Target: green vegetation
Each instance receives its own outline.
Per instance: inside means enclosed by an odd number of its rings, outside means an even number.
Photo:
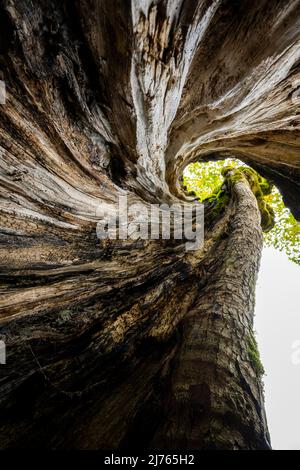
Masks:
[[[249,357],[250,361],[258,376],[261,377],[265,374],[265,371],[261,361],[256,340],[254,334],[251,334],[247,339],[247,350]]]
[[[270,205],[273,207],[275,215],[275,227],[263,237],[267,246],[272,246],[277,249],[286,253],[289,259],[300,265],[300,225],[294,218],[291,212],[285,206],[279,191],[275,188],[270,195],[266,198]]]
[[[212,212],[213,216],[219,216],[229,200],[228,186],[234,182],[238,178],[246,178],[250,184],[252,190],[256,196],[261,214],[261,220],[264,233],[264,241],[267,246],[272,246],[277,249],[286,253],[289,259],[300,265],[300,225],[294,218],[290,211],[285,206],[278,190],[275,186],[262,177],[254,170],[235,159],[221,160],[201,163],[197,162],[189,165],[184,172],[183,181],[183,185],[190,195],[195,195],[200,200],[212,207]]]

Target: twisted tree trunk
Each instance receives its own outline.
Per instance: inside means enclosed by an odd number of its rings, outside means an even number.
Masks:
[[[255,1],[184,1],[64,0],[0,0],[0,78],[5,83],[6,99],[0,106],[0,171],[1,185],[0,306],[1,338],[6,343],[7,361],[0,369],[0,447],[98,448],[163,447],[253,449],[270,447],[264,409],[260,370],[254,350],[252,332],[255,281],[258,270],[262,239],[257,203],[246,180],[236,182],[230,190],[230,202],[217,218],[207,208],[204,246],[195,252],[186,252],[183,240],[99,240],[96,235],[97,209],[101,204],[113,204],[126,192],[130,202],[167,203],[192,200],[183,191],[178,181],[185,166],[192,161],[237,156],[279,185],[287,205],[299,216],[300,142],[297,90],[299,83],[299,2],[293,0]]]

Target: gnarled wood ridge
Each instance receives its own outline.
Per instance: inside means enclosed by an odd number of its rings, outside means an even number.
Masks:
[[[237,157],[274,182],[282,192],[286,204],[299,219],[300,149],[299,111],[300,7],[299,0],[159,0],[1,0],[0,5],[0,78],[6,90],[6,102],[0,105],[1,251],[0,311],[1,337],[6,346],[6,364],[0,364],[0,441],[3,448],[21,447],[76,448],[157,448],[260,449],[271,448],[264,411],[261,372],[257,364],[252,329],[255,285],[262,243],[259,207],[246,177],[235,178],[233,184],[225,183],[229,196],[226,206],[216,215],[206,207],[205,241],[201,250],[186,251],[182,240],[98,240],[96,231],[98,205],[116,203],[120,195],[127,194],[130,201],[157,204],[191,200],[180,186],[179,179],[187,163],[203,159]]]

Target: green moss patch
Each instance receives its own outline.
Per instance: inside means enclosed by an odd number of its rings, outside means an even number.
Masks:
[[[249,359],[258,376],[261,377],[265,374],[265,371],[262,363],[260,357],[256,340],[253,334],[251,334],[247,339],[247,352],[249,356]]]
[[[265,201],[264,197],[272,192],[273,185],[251,168],[247,167],[235,167],[231,165],[223,168],[222,173],[224,180],[222,184],[210,197],[206,198],[203,202],[211,208],[211,213],[212,217],[217,217],[221,215],[229,201],[231,191],[234,184],[239,181],[248,181],[251,189],[257,200],[261,216],[261,225],[264,232],[271,230],[274,226],[275,222],[275,217],[274,212],[270,205]]]

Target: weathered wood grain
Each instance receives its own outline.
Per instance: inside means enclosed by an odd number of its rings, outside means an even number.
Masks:
[[[178,180],[185,166],[194,160],[237,156],[279,185],[287,205],[299,218],[300,150],[299,110],[300,2],[293,0],[254,1],[210,0],[201,1],[93,0],[0,0],[0,77],[6,84],[6,103],[0,106],[0,311],[1,337],[7,344],[7,364],[0,367],[0,447],[113,448],[135,445],[235,448],[269,448],[260,383],[245,354],[246,336],[251,329],[254,287],[261,252],[255,208],[247,187],[235,187],[229,207],[220,220],[207,223],[204,250],[187,253],[182,242],[135,240],[99,241],[96,235],[97,206],[114,202],[126,192],[131,202],[157,203],[187,200]],[[203,420],[199,409],[210,399],[217,400],[216,383],[206,377],[205,359],[218,345],[225,350],[226,364],[211,359],[210,368],[222,368],[219,387],[232,380],[232,388],[224,388],[224,394],[234,393],[226,407],[220,394],[220,406],[212,405],[217,417]],[[242,237],[236,237],[240,206],[249,201],[250,207],[241,224]],[[244,295],[234,301],[233,278]],[[228,259],[233,259],[233,272],[223,274]],[[193,329],[201,330],[201,338],[193,343]],[[224,329],[224,336],[214,337],[213,329]],[[195,353],[195,368],[189,365],[190,355]],[[192,371],[192,381],[187,380],[185,367]],[[243,282],[234,275],[243,271]],[[221,310],[213,313],[218,300]],[[227,422],[222,434],[220,422]]]

